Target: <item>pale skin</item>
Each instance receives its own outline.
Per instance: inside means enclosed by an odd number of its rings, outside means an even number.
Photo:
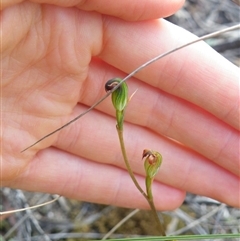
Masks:
[[[160,19],[177,11],[183,4],[183,0],[141,1],[79,1],[57,1],[51,0],[26,2],[17,0],[2,1],[2,76],[1,80],[2,110],[2,134],[1,185],[36,192],[56,193],[74,199],[134,208],[148,208],[148,204],[135,187],[125,169],[117,136],[115,114],[109,97],[83,118],[24,152],[19,153],[25,148],[85,110],[105,94],[104,87],[107,80],[116,77],[124,77],[140,65],[159,54],[188,42],[196,37],[186,31]],[[168,210],[176,208],[183,202],[186,192],[207,196],[239,208],[239,69],[219,55],[204,43],[198,43],[157,62],[141,71],[133,78],[128,81],[130,94],[138,89],[127,108],[125,119],[124,134],[129,160],[139,182],[144,188],[144,167],[141,158],[143,149],[152,149],[160,152],[163,157],[163,163],[154,181],[153,190],[156,208],[160,210]]]

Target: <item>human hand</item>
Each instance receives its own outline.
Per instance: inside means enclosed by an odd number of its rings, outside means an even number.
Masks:
[[[2,23],[3,28],[2,61],[3,70],[2,81],[2,104],[3,110],[1,181],[2,185],[32,191],[54,193],[81,200],[129,207],[148,208],[148,204],[135,187],[125,169],[115,127],[115,114],[109,98],[77,122],[44,140],[25,152],[19,152],[43,136],[64,124],[85,110],[105,94],[104,85],[106,81],[116,76],[123,77],[140,65],[155,56],[189,41],[194,38],[190,33],[163,20],[142,20],[166,16],[176,11],[184,1],[174,1],[164,1],[148,2],[143,6],[133,1],[122,1],[117,4],[111,1],[101,2],[101,6],[87,1],[82,5],[75,1],[67,9],[65,5],[67,1],[58,1],[59,6],[26,2],[16,4],[14,0],[8,8],[3,2]],[[239,126],[239,76],[238,69],[220,56],[204,43],[198,43],[165,58],[140,71],[135,77],[128,81],[130,92],[139,89],[127,107],[124,135],[129,159],[139,181],[144,186],[144,168],[141,159],[142,150],[147,148],[159,151],[163,157],[163,163],[153,185],[153,191],[156,207],[163,210],[173,209],[180,205],[184,199],[186,191],[211,197],[233,206],[239,207]]]

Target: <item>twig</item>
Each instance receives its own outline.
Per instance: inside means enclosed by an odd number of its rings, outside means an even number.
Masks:
[[[70,121],[46,135],[41,138],[37,141],[31,145],[22,150],[21,153],[36,145],[38,143],[57,132],[66,127],[80,118],[89,112],[93,109],[109,96],[112,93],[123,83],[133,76],[138,72],[149,65],[158,60],[181,49],[206,39],[211,38],[224,33],[240,28],[240,24],[221,30],[215,32],[204,36],[188,43],[169,51],[159,55],[152,59],[148,61],[133,71],[124,78],[118,84],[95,103],[89,108],[85,111]]]
[[[138,209],[136,209],[131,212],[119,222],[101,239],[104,240],[105,240],[111,235],[121,226],[128,220],[138,212],[141,210]]]

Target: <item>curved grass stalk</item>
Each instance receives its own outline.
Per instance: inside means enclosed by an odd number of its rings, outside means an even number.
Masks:
[[[143,64],[139,67],[133,71],[124,78],[115,86],[110,90],[101,98],[85,111],[80,114],[70,121],[58,128],[44,136],[38,140],[21,151],[21,153],[25,151],[34,146],[43,140],[61,130],[76,121],[89,112],[93,109],[103,101],[117,89],[123,83],[133,76],[138,72],[144,68],[160,59],[177,51],[193,44],[216,36],[227,32],[235,30],[240,28],[240,24],[238,24],[231,27],[226,28],[222,30],[217,31],[210,34],[205,35],[195,40],[185,44],[181,46],[171,50],[159,55]]]

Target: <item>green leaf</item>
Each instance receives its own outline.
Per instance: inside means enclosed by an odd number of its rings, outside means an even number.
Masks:
[[[161,241],[166,241],[179,240],[177,241],[184,240],[189,240],[193,241],[200,240],[217,239],[236,238],[236,241],[239,240],[240,234],[238,233],[234,234],[222,234],[196,235],[184,235],[172,236],[164,237],[160,236],[148,237],[128,238],[112,239],[108,239],[108,241],[158,241],[163,240]],[[96,239],[95,241],[97,241]]]

